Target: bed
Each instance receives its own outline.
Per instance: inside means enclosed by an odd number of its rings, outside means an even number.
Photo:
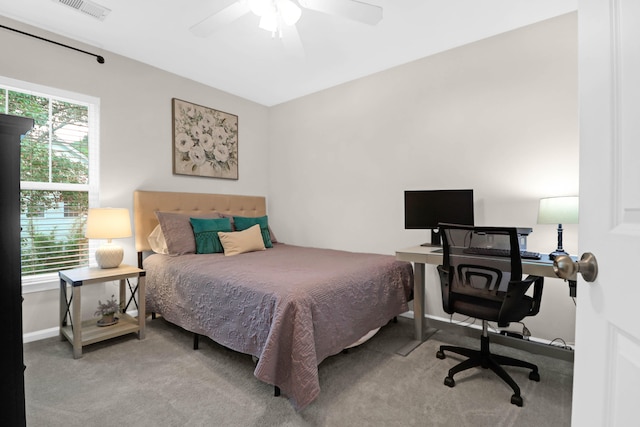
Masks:
[[[290,245],[278,242],[272,229],[261,224],[262,237],[272,237],[271,247],[230,256],[220,253],[201,254],[188,252],[175,255],[152,251],[149,236],[158,232],[159,217],[164,221],[163,215],[200,218],[221,217],[240,218],[267,219],[265,197],[147,191],[135,191],[134,196],[134,216],[136,248],[141,266],[146,270],[146,295],[147,311],[159,314],[168,321],[196,334],[204,335],[233,350],[254,356],[257,360],[254,375],[260,380],[276,387],[289,398],[294,407],[299,410],[311,403],[320,393],[318,366],[325,358],[340,352],[399,314],[407,311],[413,282],[413,270],[410,263],[398,261],[391,255],[367,254]],[[222,237],[241,235],[234,230],[229,233]],[[163,221],[163,228],[170,229]]]

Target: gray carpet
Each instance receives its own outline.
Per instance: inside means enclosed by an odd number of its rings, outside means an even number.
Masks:
[[[457,375],[454,389],[442,385],[447,371],[461,359],[453,355],[442,361],[434,355],[440,343],[479,347],[479,340],[440,331],[405,358],[394,353],[412,336],[412,320],[400,318],[398,323],[390,323],[368,342],[343,354],[327,358],[319,367],[321,396],[301,412],[296,412],[285,397],[273,397],[272,387],[257,380],[252,374],[254,366],[252,357],[234,352],[203,338],[198,351],[192,350],[192,335],[160,319],[147,321],[147,339],[141,341],[131,335],[84,347],[84,358],[73,360],[71,345],[56,338],[25,344],[25,376],[27,423],[29,427],[50,426],[94,426],[117,425],[153,426],[498,426],[570,426],[573,364],[492,344],[493,352],[520,357],[538,364],[542,382],[529,381],[527,369],[507,368],[523,391],[524,407],[520,408],[510,404],[511,389],[489,370],[475,369]]]

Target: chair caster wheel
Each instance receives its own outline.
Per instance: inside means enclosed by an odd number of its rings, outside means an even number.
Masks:
[[[519,407],[522,407],[523,405],[523,400],[521,396],[513,394],[511,398],[511,403]]]
[[[445,359],[445,355],[443,351],[439,350],[438,350],[436,354],[436,357],[439,359]]]
[[[534,381],[539,382],[540,380],[540,376],[538,372],[531,371],[529,375],[529,379]]]
[[[455,386],[455,382],[453,378],[449,376],[447,376],[444,381],[444,385],[448,386],[449,387],[453,387]]]

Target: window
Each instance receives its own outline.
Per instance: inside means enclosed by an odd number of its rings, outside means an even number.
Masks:
[[[90,202],[98,200],[97,134],[98,101],[94,98],[0,78],[0,113],[34,118],[35,126],[21,141],[21,255],[23,283],[50,281],[58,270],[89,265],[89,246],[84,234],[86,216]]]

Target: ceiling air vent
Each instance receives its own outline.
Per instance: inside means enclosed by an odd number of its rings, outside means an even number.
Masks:
[[[101,21],[109,14],[111,10],[91,1],[87,0],[51,0],[57,3],[62,4],[70,7],[74,9],[90,16]]]

